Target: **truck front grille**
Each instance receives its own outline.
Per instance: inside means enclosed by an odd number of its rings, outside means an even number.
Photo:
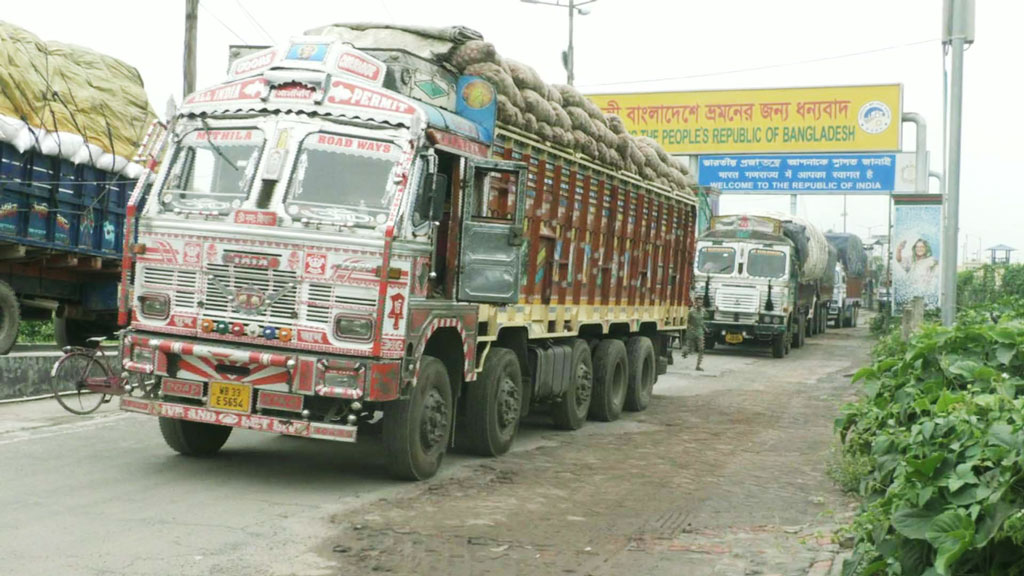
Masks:
[[[714,300],[717,310],[728,312],[750,312],[755,313],[758,311],[759,299],[759,294],[756,288],[726,286],[722,286],[716,291]]]
[[[212,319],[248,323],[274,323],[288,326],[293,325],[298,318],[297,307],[298,285],[295,272],[282,270],[271,270],[239,268],[228,265],[208,264],[207,269],[207,278],[203,316]],[[260,314],[243,314],[232,305],[230,292],[246,287],[251,287],[261,291],[266,297],[277,296],[272,304]]]
[[[366,308],[365,312],[372,313],[377,306],[376,289],[360,288],[330,284],[309,284],[308,289],[308,305],[305,310],[305,321],[312,323],[328,323],[332,315],[338,312],[334,308],[351,310],[355,308]]]
[[[196,296],[198,280],[198,272],[189,270],[179,270],[147,266],[142,269],[142,285],[147,288],[166,289],[173,298],[173,306],[183,308],[193,309],[196,305]]]

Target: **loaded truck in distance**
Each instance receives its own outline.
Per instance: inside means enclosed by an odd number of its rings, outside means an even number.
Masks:
[[[828,307],[828,318],[834,328],[856,327],[859,319],[859,310],[862,305],[862,295],[867,267],[867,258],[860,238],[854,234],[842,233],[826,233],[826,240],[836,249],[838,258],[832,297]]]
[[[666,370],[670,339],[685,329],[694,244],[695,201],[689,177],[644,143],[625,135],[573,89],[539,84],[532,69],[507,61],[471,30],[336,25],[233,61],[226,81],[186,97],[172,124],[169,148],[149,193],[132,195],[138,216],[130,294],[130,329],[123,338],[123,367],[140,384],[120,401],[123,410],[155,416],[167,445],[186,456],[217,453],[235,427],[353,443],[361,431],[381,429],[389,468],[399,478],[422,479],[434,475],[451,445],[488,457],[508,451],[524,414],[538,408],[549,412],[556,428],[578,429],[586,419],[615,420],[622,410],[645,410],[657,375]]]
[[[836,255],[820,232],[811,224],[792,216],[724,215],[713,218],[709,229],[698,238],[692,297],[703,299],[705,314],[706,345],[751,343],[768,345],[774,358],[782,358],[793,348],[800,348],[807,337],[824,332],[828,303],[832,296]]]
[[[109,336],[118,329],[118,284],[121,278],[123,228],[128,197],[143,167],[130,161],[153,118],[138,71],[115,59],[84,48],[44,41],[12,24],[0,22],[0,129],[0,354],[7,354],[16,341],[21,320],[53,320],[58,345],[85,345],[89,337]]]

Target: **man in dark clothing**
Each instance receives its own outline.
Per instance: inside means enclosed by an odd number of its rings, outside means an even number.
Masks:
[[[701,364],[703,360],[705,347],[704,342],[704,316],[701,299],[697,298],[690,309],[687,318],[687,328],[683,345],[682,355],[684,359],[688,357],[689,353],[695,348],[697,352],[696,371],[703,371]]]

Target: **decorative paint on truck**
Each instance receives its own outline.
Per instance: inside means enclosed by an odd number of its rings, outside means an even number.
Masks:
[[[326,46],[318,59],[280,59],[292,49],[276,48],[232,65],[234,78],[187,101],[175,121],[174,141],[138,220],[133,273],[126,300],[131,303],[131,329],[125,337],[124,369],[145,377],[141,392],[121,402],[124,410],[159,416],[167,443],[186,455],[215,453],[233,427],[348,441],[381,414],[391,469],[402,478],[433,476],[451,439],[476,453],[495,456],[508,450],[523,415],[534,405],[548,405],[558,426],[577,429],[587,417],[614,420],[622,409],[644,410],[656,376],[664,371],[670,339],[684,330],[694,242],[695,200],[690,190],[657,186],[499,124],[491,139],[485,126],[401,94],[388,84],[381,60],[339,42],[311,36],[294,44]]]

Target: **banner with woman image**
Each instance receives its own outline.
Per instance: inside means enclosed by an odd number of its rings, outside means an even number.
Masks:
[[[898,314],[915,297],[923,298],[926,309],[940,307],[941,218],[942,212],[941,196],[936,195],[898,195],[893,197],[893,225],[891,241],[891,263],[894,312]]]

